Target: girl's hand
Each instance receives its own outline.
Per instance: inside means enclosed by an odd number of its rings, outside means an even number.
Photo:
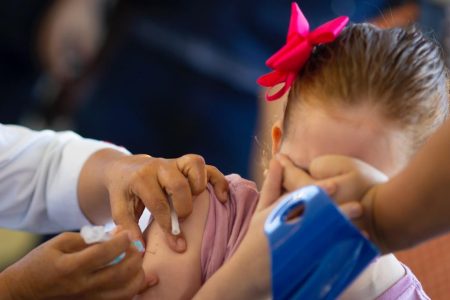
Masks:
[[[376,184],[382,183],[387,181],[388,177],[384,174],[368,164],[360,160],[354,158],[338,155],[326,155],[315,158],[310,164],[307,172],[295,166],[287,156],[279,154],[279,160],[284,169],[283,174],[283,187],[289,192],[304,186],[313,184],[321,187],[339,204],[347,202],[360,200],[370,187]]]
[[[370,235],[370,238],[374,239],[372,219],[372,201],[374,190],[373,186],[386,182],[388,178],[386,175],[369,165],[360,160],[339,155],[328,155],[315,158],[311,163],[307,172],[297,167],[286,156],[279,154],[279,160],[283,167],[283,186],[288,192],[304,186],[313,184],[322,187],[340,206],[341,211],[346,215],[362,230],[365,235]]]
[[[324,180],[316,180],[306,172],[296,167],[286,158],[279,156],[271,160],[261,192],[259,202],[245,237],[238,249],[229,261],[210,278],[197,294],[195,299],[215,298],[220,297],[224,299],[256,299],[271,298],[271,283],[270,260],[269,244],[264,232],[264,224],[269,214],[281,200],[284,190],[291,191],[306,185],[317,183],[330,184]],[[340,207],[347,214],[355,214],[358,218],[361,214],[361,205],[357,202],[347,202]],[[329,186],[336,184],[338,188],[346,180],[337,180]]]
[[[261,190],[260,197],[257,207],[251,221],[248,231],[239,248],[232,258],[233,264],[243,266],[239,272],[235,272],[237,276],[242,276],[242,280],[237,281],[242,283],[238,288],[243,289],[237,299],[257,299],[270,298],[271,292],[270,250],[268,241],[264,231],[264,224],[267,218],[270,213],[280,201],[282,194],[282,190],[283,168],[277,159],[272,159]],[[228,298],[233,300],[233,297]]]

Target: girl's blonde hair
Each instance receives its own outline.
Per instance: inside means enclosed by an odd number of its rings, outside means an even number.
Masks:
[[[377,108],[387,120],[398,123],[407,133],[414,152],[447,117],[449,107],[446,69],[442,57],[442,51],[436,43],[428,39],[419,31],[414,28],[404,29],[399,28],[383,30],[369,24],[350,24],[334,42],[316,47],[312,55],[298,75],[296,80],[289,93],[283,123],[284,130],[287,134],[293,115],[293,107],[306,102],[312,102],[327,107],[347,105],[351,106],[370,104]]]

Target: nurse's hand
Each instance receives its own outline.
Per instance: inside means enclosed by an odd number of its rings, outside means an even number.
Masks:
[[[172,200],[173,206],[179,218],[186,218],[192,211],[193,196],[198,195],[206,189],[208,181],[213,185],[217,196],[222,201],[228,201],[228,184],[223,174],[214,167],[207,165],[201,156],[190,154],[174,159],[155,158],[148,155],[126,155],[118,151],[105,149],[93,154],[85,164],[80,176],[78,191],[81,209],[91,222],[95,224],[103,224],[112,215],[113,220],[124,229],[130,231],[133,240],[139,240],[143,243],[142,233],[138,225],[139,219],[145,207],[149,209],[156,221],[165,232],[169,247],[178,252],[185,252],[187,245],[182,234],[175,236],[171,234],[171,224],[169,198]],[[107,207],[102,220],[98,218],[102,207]],[[106,199],[106,204],[94,205],[99,202],[97,198]]]
[[[157,283],[156,277],[146,278],[142,269],[143,255],[132,244],[128,232],[121,232],[108,241],[100,244],[86,245],[78,233],[64,233],[41,245],[32,251],[18,262],[8,268],[0,274],[0,299],[15,299],[37,300],[44,299],[130,299],[135,295],[152,285]],[[110,266],[109,263],[125,251],[126,255],[119,263]]]

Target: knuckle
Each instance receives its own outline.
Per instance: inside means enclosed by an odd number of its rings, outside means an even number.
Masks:
[[[158,171],[165,163],[165,159],[159,158],[147,158],[146,162],[138,167],[132,175],[134,175],[136,179],[142,179],[146,177],[146,175],[154,173]]]
[[[63,241],[72,239],[78,235],[77,233],[71,232],[64,232],[60,234],[56,237],[57,240],[61,240]]]
[[[207,168],[208,173],[221,173],[217,167],[210,165],[206,165],[206,170]]]
[[[191,163],[198,165],[205,165],[205,160],[202,156],[195,154],[188,154],[184,156],[181,158],[185,158],[187,160]]]
[[[151,161],[150,159],[146,165],[146,166],[152,168],[159,167],[159,166],[167,164],[167,159],[161,158],[152,158]]]
[[[139,159],[148,160],[149,160],[156,159],[147,154],[135,154],[135,157]]]

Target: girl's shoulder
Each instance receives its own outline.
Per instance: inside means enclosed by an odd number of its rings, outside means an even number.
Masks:
[[[259,192],[255,182],[243,178],[237,174],[231,174],[226,176],[226,178],[229,184],[229,190],[230,198],[234,200],[235,199],[247,199],[253,201],[257,201],[259,197]]]

